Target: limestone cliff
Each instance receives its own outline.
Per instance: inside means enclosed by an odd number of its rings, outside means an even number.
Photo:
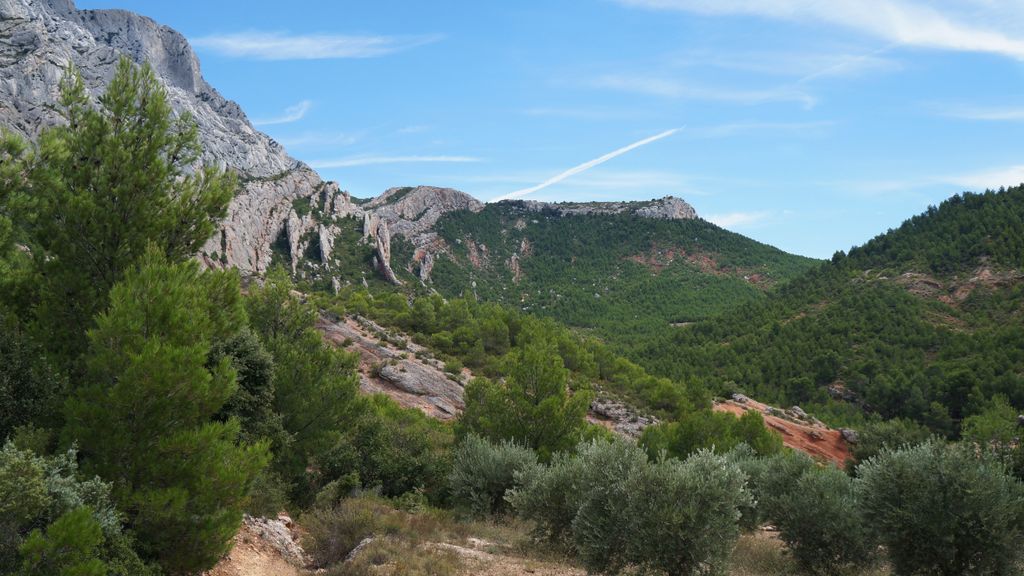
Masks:
[[[522,201],[521,205],[529,210],[538,212],[549,211],[562,215],[627,214],[633,214],[644,218],[683,220],[697,218],[697,214],[694,208],[686,202],[672,196],[666,196],[659,199],[644,202],[632,201],[610,202],[586,202],[582,203],[568,202],[555,203],[534,201]]]
[[[204,151],[203,162],[238,171],[243,187],[231,204],[221,230],[202,250],[207,264],[236,266],[245,274],[262,274],[271,260],[271,244],[288,220],[292,199],[312,194],[322,185],[319,176],[306,165],[291,158],[277,142],[253,128],[239,106],[223,97],[202,78],[198,60],[183,35],[144,16],[121,10],[77,10],[71,0],[0,0],[0,125],[32,139],[45,127],[60,120],[52,105],[57,100],[59,81],[70,63],[79,70],[90,93],[98,97],[112,77],[118,61],[123,54],[137,63],[150,62],[167,91],[171,105],[178,114],[189,112],[198,124]]]

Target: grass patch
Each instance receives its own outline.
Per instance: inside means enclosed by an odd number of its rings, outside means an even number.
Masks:
[[[790,576],[801,573],[797,565],[787,553],[784,544],[774,534],[756,532],[742,535],[738,541],[732,555],[728,572],[728,576]],[[885,567],[880,567],[872,569],[849,573],[849,576],[890,576],[892,572]]]

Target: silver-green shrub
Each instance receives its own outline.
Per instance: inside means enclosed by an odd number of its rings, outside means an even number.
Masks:
[[[458,507],[476,516],[499,515],[507,510],[505,497],[506,492],[516,486],[516,474],[537,465],[537,456],[532,450],[509,441],[493,443],[474,435],[468,435],[455,450],[451,472],[449,476],[449,486],[453,503]]]
[[[751,502],[749,494],[744,490],[745,474],[726,458],[703,449],[683,461],[668,459],[642,468],[627,482],[625,523],[628,533],[627,557],[632,565],[670,575],[713,574],[724,573],[733,548],[739,536],[740,509]]]
[[[926,574],[940,576],[1007,575],[1016,574],[1021,560],[1024,537],[1024,486],[1010,475],[997,458],[967,446],[954,446],[935,439],[922,444],[897,450],[885,449],[859,467],[858,492],[866,519],[888,549],[890,561],[897,575]]]
[[[863,520],[853,479],[842,471],[830,465],[807,470],[793,485],[778,496],[774,522],[793,557],[804,572],[817,576],[828,576],[862,572],[877,561],[877,543],[872,532]]]

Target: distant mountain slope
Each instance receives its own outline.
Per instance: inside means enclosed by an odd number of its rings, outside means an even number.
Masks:
[[[556,319],[574,327],[594,328],[609,341],[626,343],[639,335],[670,324],[697,321],[744,303],[762,299],[767,290],[815,266],[818,261],[785,253],[699,219],[691,207],[680,200],[670,198],[645,202],[605,204],[541,204],[529,202],[498,202],[478,210],[446,213],[436,224],[437,237],[451,248],[435,261],[431,275],[435,288],[450,296],[471,289],[483,300],[500,302]]]
[[[846,409],[834,404],[831,410],[850,413],[850,405],[888,417],[910,417],[943,432],[952,432],[958,420],[979,410],[993,394],[1005,394],[1016,407],[1024,407],[1024,228],[1024,187],[1004,191],[957,195],[845,255],[841,254],[771,296],[696,325],[668,330],[633,349],[633,357],[653,371],[676,378],[702,379],[718,390],[745,392],[767,402],[827,404],[830,398],[843,399]],[[830,410],[816,408],[819,415]]]

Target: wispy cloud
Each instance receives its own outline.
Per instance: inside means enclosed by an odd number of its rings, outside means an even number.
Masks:
[[[773,213],[769,211],[757,211],[753,212],[734,212],[722,214],[714,214],[706,216],[706,220],[724,228],[740,228],[763,222],[771,217]]]
[[[982,7],[998,5],[990,2],[955,2],[938,0],[929,3],[907,0],[827,0],[618,0],[621,4],[651,9],[684,11],[709,15],[748,15],[785,20],[829,24],[852,29],[897,44],[927,48],[997,54],[1024,61],[1024,40],[1010,31],[1010,26],[1019,26],[1024,18],[1024,12],[1018,3],[1012,3],[1016,8],[1003,9],[1002,18],[1012,17],[1016,20],[1001,30],[992,18],[984,19]]]
[[[430,126],[424,125],[410,125],[397,129],[396,132],[398,134],[410,134],[426,132],[430,129]]]
[[[648,144],[668,137],[678,132],[681,128],[674,128],[633,143],[571,168],[552,177],[537,185],[512,192],[491,200],[496,201],[522,197],[538,191],[560,182],[574,175],[584,172],[630,151]]]
[[[598,120],[619,119],[635,117],[639,114],[637,110],[628,110],[614,109],[602,107],[536,107],[524,109],[521,113],[526,116],[539,117],[569,118],[583,120]]]
[[[442,35],[394,36],[370,36],[327,34],[305,34],[295,35],[278,32],[266,32],[252,31],[195,38],[190,41],[194,46],[212,51],[230,57],[264,60],[305,60],[379,57],[442,40]]]
[[[703,127],[695,127],[687,132],[699,137],[721,138],[743,133],[763,131],[768,132],[781,132],[794,134],[813,135],[823,134],[827,128],[834,126],[836,122],[828,121],[819,121],[815,122],[736,122]]]
[[[406,156],[354,156],[343,158],[322,160],[310,162],[310,166],[317,169],[336,168],[386,164],[407,163],[461,163],[480,162],[479,158],[467,156],[427,155],[408,155]]]
[[[939,106],[938,109],[940,114],[948,117],[971,120],[988,121],[1024,121],[1024,107],[1014,107],[992,108],[965,106]]]
[[[804,91],[790,87],[783,87],[760,90],[746,90],[711,88],[701,86],[673,78],[658,76],[608,74],[595,79],[591,83],[596,87],[663,97],[693,100],[728,102],[743,104],[756,104],[768,102],[797,102],[808,108],[813,107],[817,101],[815,97]]]
[[[977,191],[988,189],[997,189],[1003,186],[1016,186],[1024,183],[1024,165],[1015,165],[1004,167],[945,177],[943,180],[949,183],[961,186],[968,190]]]
[[[261,119],[255,119],[251,122],[256,126],[260,126],[284,124],[294,122],[303,118],[312,106],[311,100],[304,100],[294,105],[287,107],[282,115],[276,117]]]
[[[287,147],[345,146],[351,145],[359,141],[362,135],[358,133],[346,133],[342,132],[332,133],[310,132],[305,132],[289,136],[275,138],[279,143]]]
[[[979,192],[989,189],[1014,186],[1024,183],[1024,165],[1009,165],[964,172],[934,175],[912,176],[882,180],[838,181],[820,183],[824,186],[845,189],[857,194],[868,197],[884,195],[906,194],[919,195],[923,190],[938,187],[945,189],[954,188],[958,191],[970,191]]]
[[[853,77],[875,72],[886,72],[901,69],[903,65],[896,60],[881,56],[890,46],[868,52],[847,46],[824,47],[812,52],[774,51],[770,49],[752,51],[742,50],[724,52],[720,50],[694,50],[671,58],[672,66],[689,68],[709,67],[748,72],[764,76],[793,77],[806,82],[808,77]]]

